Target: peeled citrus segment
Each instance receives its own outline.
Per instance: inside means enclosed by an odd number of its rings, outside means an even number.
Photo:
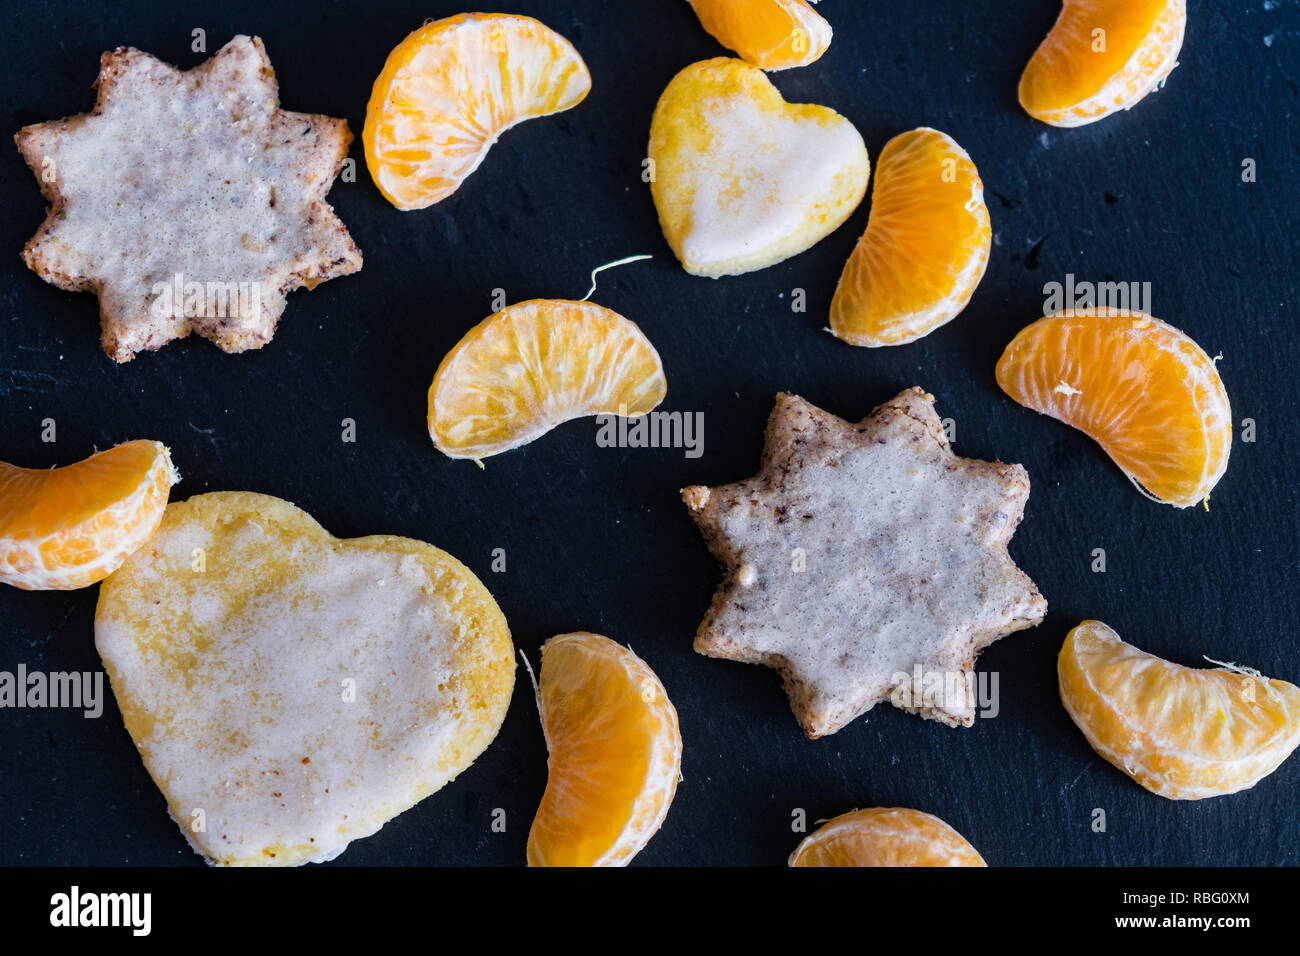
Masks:
[[[363,143],[369,172],[385,197],[400,210],[422,209],[447,197],[474,171],[502,132],[523,120],[566,110],[580,103],[591,87],[590,75],[580,55],[566,39],[531,17],[468,13],[429,23],[412,33],[392,51],[374,85],[363,128]]]
[[[955,830],[937,817],[917,810],[898,808],[869,808],[840,815],[829,821],[802,841],[788,860],[791,867],[934,867],[957,866],[982,867],[986,865],[979,853]]]
[[[1144,313],[1110,309],[1067,310],[1041,319],[1021,331],[1005,350],[995,369],[999,386],[1018,403],[1074,426],[1098,442],[1133,482],[1157,500],[1183,508],[1205,500],[1226,469],[1231,443],[1231,407],[1213,360],[1184,333]]]
[[[724,46],[734,51],[749,64],[764,70],[777,70],[808,65],[818,59],[830,45],[833,31],[829,23],[804,0],[689,0],[705,30]]]
[[[1284,681],[1266,678],[1246,668],[1195,669],[1174,664],[1124,643],[1108,625],[1090,619],[1070,630],[1058,658],[1059,689],[1063,705],[1095,751],[1146,789],[1170,799],[1199,799],[1248,789],[1276,769],[1300,743],[1300,688]]]
[[[538,698],[548,750],[548,783],[528,837],[527,854],[529,866],[625,866],[663,824],[679,780],[682,745],[676,711],[654,672],[631,651],[603,636],[582,632],[555,636],[543,646]]]
[[[822,106],[787,103],[762,71],[735,58],[717,58],[689,65],[675,76],[659,99],[652,121],[649,145],[652,193],[665,237],[688,273],[713,277],[740,274],[769,266],[810,248],[844,222],[864,197],[869,171],[868,153],[857,129],[837,112]]]
[[[654,347],[634,323],[610,310],[590,302],[539,299],[518,303],[490,316],[466,334],[441,362],[428,393],[428,426],[435,445],[449,457],[481,459],[526,444],[567,420],[602,413],[634,416],[648,413],[662,401],[667,390],[662,363]]]
[[[1114,112],[1129,109],[1159,85],[1176,65],[1186,26],[1186,0],[1065,0],[1060,16],[1027,65],[1019,84],[1019,102],[1031,116],[1053,126],[1074,127],[1097,121]]]
[[[150,537],[159,524],[168,501],[171,486],[179,480],[166,447],[159,442],[139,440],[121,444],[72,465],[51,469],[28,469],[0,462],[0,581],[25,590],[65,590],[86,587],[107,577]]]
[[[991,244],[990,220],[978,171],[967,153],[945,133],[924,127],[898,135],[887,144],[879,157],[868,225],[843,270],[830,308],[831,333],[851,344],[865,346],[896,345],[914,341],[953,319],[968,303],[987,266]]]

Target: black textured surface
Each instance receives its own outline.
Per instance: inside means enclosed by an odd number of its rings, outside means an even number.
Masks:
[[[1298,864],[1300,759],[1294,758],[1250,792],[1189,804],[1151,796],[1092,753],[1057,701],[1054,657],[1069,626],[1095,616],[1144,649],[1195,666],[1205,654],[1299,681],[1296,480],[1297,123],[1300,9],[1293,0],[1189,4],[1188,38],[1167,87],[1126,113],[1068,132],[1030,120],[1015,103],[1017,76],[1057,13],[1052,0],[820,4],[837,31],[831,49],[815,66],[772,75],[787,100],[833,106],[860,128],[874,162],[889,136],[922,124],[946,130],[972,154],[984,182],[996,240],[987,274],[968,309],[951,325],[908,347],[855,350],[821,331],[839,270],[868,219],[866,201],[840,230],[801,256],[748,276],[713,281],[686,276],[663,241],[641,172],[651,110],[671,75],[692,61],[723,53],[680,0],[631,3],[518,1],[511,10],[536,16],[571,39],[589,63],[595,86],[578,109],[510,130],[454,197],[426,211],[399,214],[382,199],[364,170],[329,196],[366,257],[362,273],[292,294],[275,339],[261,351],[230,357],[196,337],[116,367],[99,350],[96,298],[44,285],[17,256],[45,209],[34,179],[13,147],[0,148],[5,215],[0,226],[0,458],[28,466],[65,464],[129,438],[166,441],[184,477],[174,497],[231,488],[290,498],[340,537],[388,531],[427,540],[459,556],[488,584],[530,658],[552,633],[589,628],[629,644],[657,670],[681,714],[685,776],[665,826],[637,860],[646,864],[781,864],[799,838],[789,826],[795,807],[814,820],[865,805],[904,805],[935,812],[967,836],[992,864]],[[956,419],[958,454],[1025,463],[1034,489],[1011,551],[1051,603],[1045,623],[995,644],[978,663],[1000,677],[1001,714],[955,731],[882,705],[827,740],[804,740],[772,671],[695,656],[691,636],[720,576],[677,496],[683,484],[728,482],[754,473],[773,393],[786,389],[852,419],[914,383],[936,394],[940,414]],[[1087,280],[1151,281],[1154,314],[1185,330],[1219,361],[1237,427],[1230,464],[1209,509],[1176,510],[1144,500],[1090,439],[1008,400],[993,382],[993,365],[1010,336],[1041,314],[1044,284],[1070,273]],[[662,353],[670,387],[664,409],[705,413],[705,456],[688,461],[679,450],[597,448],[593,421],[574,422],[479,469],[437,454],[424,431],[425,393],[439,359],[505,289],[508,299],[583,296],[592,266],[638,252],[655,258],[603,274],[595,299],[638,322]],[[6,5],[0,74],[9,128],[89,110],[100,51],[131,44],[187,68],[204,58],[190,50],[192,29],[206,29],[210,53],[239,31],[264,38],[286,108],[344,116],[359,133],[371,84],[390,48],[426,18],[459,12],[451,3],[368,2]],[[99,721],[66,711],[0,710],[0,863],[199,863],[170,819],[111,702]],[[499,739],[460,779],[347,851],[340,864],[517,864],[545,781],[545,748],[523,671]],[[0,669],[84,670],[99,666],[91,638],[96,592],[28,593],[0,587]],[[491,549],[506,548],[508,572],[491,573]],[[57,444],[40,442],[42,419],[57,420]],[[356,419],[357,443],[340,442],[341,419]],[[1090,831],[1093,808],[1107,811],[1108,832]],[[1093,548],[1107,550],[1107,572],[1090,571]],[[1241,443],[1241,419],[1256,421],[1257,442]],[[806,289],[807,313],[791,313],[793,289]],[[1258,182],[1242,182],[1243,159],[1257,161]],[[493,808],[506,810],[506,833],[490,829]]]

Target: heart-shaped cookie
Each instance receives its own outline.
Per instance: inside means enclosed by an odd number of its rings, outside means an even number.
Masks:
[[[707,276],[735,275],[767,267],[810,248],[844,222],[863,199],[869,175],[869,158],[861,136],[851,122],[825,106],[787,103],[762,71],[738,59],[724,57],[698,62],[683,69],[667,86],[653,114],[648,154],[652,193],[666,240],[689,273]]]
[[[421,541],[384,535],[344,540],[333,538],[308,514],[285,501],[264,495],[226,492],[200,495],[169,506],[155,536],[102,585],[95,621],[96,642],[129,733],[188,841],[211,862],[229,865],[290,865],[331,859],[461,773],[492,741],[505,715],[514,682],[513,648],[504,616],[482,583],[455,558]]]

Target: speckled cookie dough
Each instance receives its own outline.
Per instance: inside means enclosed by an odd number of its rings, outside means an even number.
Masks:
[[[694,649],[708,656],[766,665],[780,672],[797,718],[809,738],[834,733],[881,701],[952,726],[973,724],[975,707],[969,693],[915,696],[910,682],[914,674],[939,675],[966,690],[978,653],[1005,634],[1038,624],[1046,613],[1046,600],[1007,554],[1007,544],[1021,519],[1030,484],[1023,466],[961,458],[951,452],[931,395],[912,387],[878,408],[858,424],[846,422],[789,393],[779,395],[769,421],[760,473],[753,478],[720,487],[691,486],[682,491],[684,501],[726,574],[697,632]]]
[[[362,255],[325,198],[347,155],[352,137],[345,120],[280,110],[276,79],[260,39],[238,35],[201,66],[183,72],[139,50],[122,48],[103,54],[93,112],[22,128],[14,138],[50,204],[49,215],[23,251],[25,262],[46,281],[70,291],[93,291],[99,296],[103,348],[118,363],[194,331],[231,353],[259,347],[271,339],[289,291],[360,270]]]

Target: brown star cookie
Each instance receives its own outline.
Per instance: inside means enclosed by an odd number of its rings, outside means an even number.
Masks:
[[[362,256],[325,197],[344,162],[352,137],[345,120],[280,110],[276,79],[260,39],[238,35],[201,66],[183,72],[135,49],[122,48],[103,54],[93,112],[23,128],[14,137],[50,205],[48,216],[22,253],[27,264],[47,281],[66,290],[95,292],[99,296],[104,350],[118,363],[194,331],[231,353],[259,347],[271,339],[288,291],[360,270]]]
[[[691,486],[682,491],[684,501],[726,574],[695,637],[695,650],[708,656],[768,665],[780,672],[797,718],[809,738],[832,734],[882,700],[951,726],[974,723],[973,662],[981,650],[1005,634],[1038,624],[1047,605],[1031,580],[1013,562],[1006,551],[1030,491],[1024,467],[954,456],[928,393],[912,387],[855,424],[844,421],[791,394],[780,394],[769,420],[760,473],[753,478],[720,487]]]

